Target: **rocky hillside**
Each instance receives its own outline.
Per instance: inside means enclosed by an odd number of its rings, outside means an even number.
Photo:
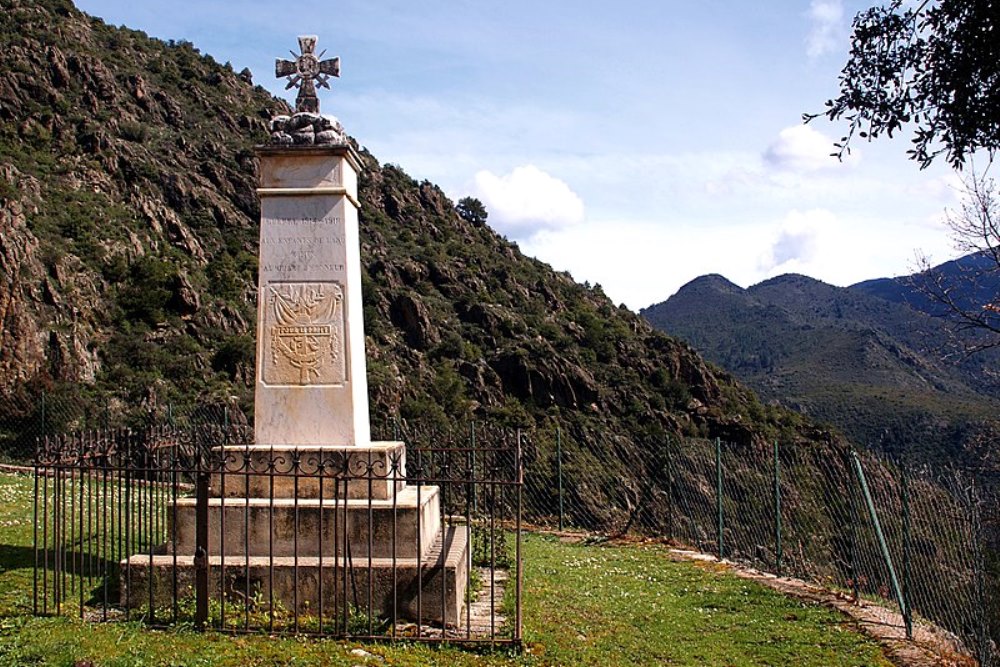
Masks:
[[[265,136],[267,118],[286,108],[240,74],[200,54],[191,44],[163,44],[140,33],[109,27],[78,12],[70,2],[3,0],[0,24],[4,45],[0,74],[0,386],[4,394],[44,385],[54,392],[93,388],[136,402],[168,398],[181,388],[196,394],[226,394],[229,382],[245,385],[248,323],[252,322],[256,242],[253,144]]]
[[[903,303],[889,301],[859,287],[838,288],[801,275],[783,275],[744,290],[717,274],[693,280],[665,302],[641,311],[643,316],[660,329],[688,340],[709,358],[735,373],[768,399],[779,401],[842,428],[855,442],[891,448],[905,445],[934,450],[952,450],[974,440],[980,423],[997,415],[1000,403],[994,375],[998,355],[985,354],[958,364],[943,361],[935,345],[948,339],[942,322]]]
[[[251,83],[250,72],[236,72],[186,43],[164,43],[83,15],[64,0],[0,0],[0,26],[6,46],[0,53],[0,390],[8,424],[16,412],[36,410],[42,390],[52,404],[62,396],[94,406],[73,416],[77,425],[100,411],[107,420],[177,406],[223,401],[251,412],[257,225],[255,145],[264,141],[266,120],[288,107]],[[363,282],[373,421],[395,415],[446,424],[471,416],[514,425],[557,421],[577,447],[610,447],[625,467],[643,437],[669,434],[720,437],[748,446],[779,436],[798,441],[828,441],[832,436],[807,425],[798,414],[763,404],[729,375],[706,364],[690,347],[657,331],[636,314],[614,306],[599,289],[587,287],[527,256],[476,217],[463,218],[436,185],[416,182],[395,166],[382,165],[363,149],[361,174]]]

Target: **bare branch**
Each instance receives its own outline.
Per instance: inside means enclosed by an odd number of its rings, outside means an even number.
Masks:
[[[912,277],[910,286],[936,306],[931,314],[945,319],[951,324],[949,331],[956,348],[964,358],[991,348],[1000,348],[1000,198],[994,181],[973,171],[964,180],[962,203],[958,211],[947,211],[945,220],[950,230],[954,247],[965,256],[945,265],[933,267],[926,256],[918,256],[919,272]]]

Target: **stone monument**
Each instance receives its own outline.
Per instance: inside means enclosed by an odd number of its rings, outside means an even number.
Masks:
[[[387,614],[394,608],[399,618],[452,625],[460,623],[468,579],[469,536],[467,527],[443,526],[438,486],[406,484],[404,442],[371,442],[365,360],[357,188],[360,162],[337,119],[320,115],[316,89],[340,74],[340,61],[315,54],[316,36],[299,37],[300,55],[276,62],[276,75],[299,89],[295,114],[272,119],[270,145],[259,147],[261,205],[254,443],[217,447],[224,465],[213,472],[208,504],[207,560],[212,590],[225,590],[231,580],[300,612],[337,608],[348,568],[353,586],[372,591],[369,612]],[[127,605],[141,604],[147,588],[156,587],[158,599],[170,591],[171,579],[191,580],[197,540],[196,498],[179,498],[167,516],[176,516],[166,554],[128,558],[130,582],[122,590]],[[367,607],[367,594],[357,606]]]

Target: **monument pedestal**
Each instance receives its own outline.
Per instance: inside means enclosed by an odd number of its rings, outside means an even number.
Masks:
[[[254,444],[215,448],[220,463],[210,468],[210,495],[201,515],[208,525],[207,561],[210,595],[274,600],[299,614],[345,615],[345,604],[363,613],[450,625],[460,624],[469,573],[469,526],[443,527],[440,489],[432,485],[406,485],[404,443],[370,441],[361,292],[357,187],[358,158],[347,144],[315,147],[261,148],[261,219]],[[171,540],[161,554],[132,556],[124,562],[122,600],[129,607],[167,604],[194,583],[198,504],[196,498],[181,498],[168,509]]]

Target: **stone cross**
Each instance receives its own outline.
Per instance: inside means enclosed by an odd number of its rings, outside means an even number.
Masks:
[[[294,60],[277,59],[275,73],[278,78],[287,77],[286,90],[297,86],[299,90],[296,100],[296,112],[319,113],[319,103],[316,93],[316,86],[330,88],[328,81],[330,77],[340,77],[340,57],[322,60],[325,50],[317,56],[315,50],[318,37],[313,35],[298,37],[301,54],[297,55],[291,51]]]

